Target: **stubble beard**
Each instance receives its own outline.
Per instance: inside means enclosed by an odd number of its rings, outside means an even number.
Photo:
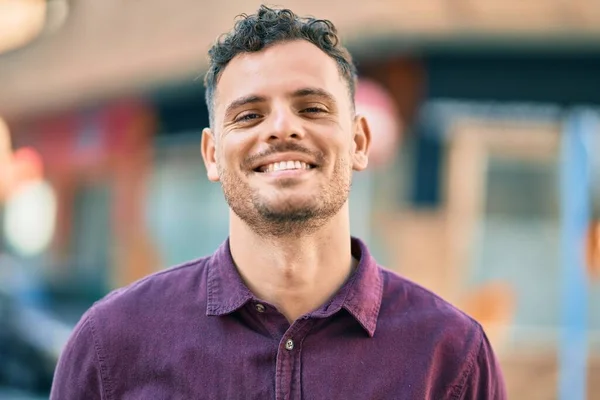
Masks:
[[[331,181],[328,186],[322,188],[321,192],[313,198],[307,198],[301,203],[289,197],[279,200],[277,204],[273,204],[262,196],[258,190],[251,188],[248,182],[224,169],[220,169],[220,174],[224,196],[231,210],[258,235],[270,238],[295,237],[311,235],[325,225],[333,216],[337,214],[347,201],[350,193],[352,172],[348,162],[340,158],[336,163]]]

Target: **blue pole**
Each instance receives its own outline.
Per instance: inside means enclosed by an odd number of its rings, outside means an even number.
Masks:
[[[567,118],[561,140],[560,169],[561,224],[562,304],[562,332],[559,347],[559,400],[586,400],[587,358],[587,331],[586,327],[588,294],[588,287],[584,251],[584,239],[590,219],[591,198],[591,150],[589,146],[593,135],[597,134],[598,126],[598,118],[592,111],[576,110]]]

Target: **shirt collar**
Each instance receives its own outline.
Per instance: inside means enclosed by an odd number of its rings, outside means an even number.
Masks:
[[[230,250],[229,239],[227,239],[216,251],[212,256],[208,265],[207,290],[207,315],[212,316],[219,316],[228,314],[240,308],[254,297],[250,291],[242,281],[232,258]]]
[[[329,302],[313,312],[310,316],[324,318],[332,315],[343,308],[351,314],[371,337],[374,335],[382,299],[383,281],[380,268],[369,252],[367,246],[359,239],[351,237],[351,246],[353,257],[360,259],[357,268],[348,280]],[[255,297],[243,283],[231,256],[229,244],[228,238],[211,257],[208,267],[207,316],[219,316],[228,314],[237,310]]]

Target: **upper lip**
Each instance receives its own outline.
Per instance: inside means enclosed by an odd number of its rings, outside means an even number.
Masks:
[[[263,158],[256,162],[252,167],[253,170],[257,170],[262,167],[270,164],[285,161],[298,161],[303,162],[313,167],[317,166],[313,158],[306,154],[300,153],[288,152],[283,153],[277,153]]]

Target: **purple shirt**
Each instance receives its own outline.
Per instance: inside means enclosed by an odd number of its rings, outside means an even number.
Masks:
[[[271,305],[256,298],[240,280],[226,241],[213,255],[150,276],[112,293],[94,305],[81,319],[64,350],[56,370],[51,399],[104,399],[346,399],[506,399],[503,378],[487,338],[479,324],[429,291],[378,266],[361,241],[352,238],[352,253],[360,262],[355,272],[329,302],[291,324]]]

